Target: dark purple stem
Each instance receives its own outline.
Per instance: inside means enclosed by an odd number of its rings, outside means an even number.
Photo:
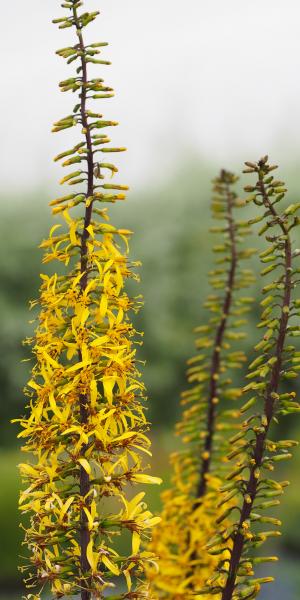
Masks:
[[[234,537],[227,581],[223,591],[221,600],[231,600],[235,589],[238,570],[244,547],[245,539],[242,533],[242,524],[249,519],[257,493],[259,481],[255,476],[256,469],[261,467],[264,455],[265,445],[268,433],[274,413],[274,405],[275,401],[273,395],[278,390],[282,365],[282,357],[288,324],[288,312],[283,307],[290,307],[291,300],[292,280],[292,258],[291,243],[288,231],[276,212],[267,195],[263,180],[261,178],[259,183],[263,200],[265,205],[277,221],[286,237],[285,244],[285,290],[282,302],[281,310],[280,323],[275,353],[276,361],[272,370],[269,384],[267,388],[265,399],[264,412],[267,423],[263,433],[257,434],[256,441],[253,453],[254,464],[250,469],[250,473],[245,494],[248,496],[248,501],[244,500],[241,512],[238,530]]]
[[[80,110],[83,129],[85,133],[87,152],[87,172],[88,176],[87,185],[87,198],[93,197],[94,191],[94,169],[93,152],[91,132],[86,111],[87,91],[88,76],[87,71],[87,64],[85,54],[85,47],[80,23],[78,17],[76,8],[73,8],[73,12],[74,22],[76,26],[81,56],[82,80],[82,85],[80,97]],[[82,276],[80,281],[81,293],[86,289],[88,281],[88,260],[87,243],[89,236],[88,227],[91,222],[93,205],[92,201],[85,211],[84,226],[81,238],[80,265]],[[90,539],[88,524],[86,513],[82,510],[81,515],[80,547],[81,553],[81,571],[83,576],[82,583],[82,587],[86,588],[88,584],[85,575],[90,571],[90,567],[87,557],[87,549]],[[90,490],[90,479],[88,474],[83,467],[80,467],[80,494],[84,499]],[[88,405],[88,396],[85,394],[80,394],[80,418],[82,424],[87,424],[89,412]],[[91,593],[87,590],[82,588],[81,595],[81,600],[91,600]]]
[[[216,332],[212,357],[210,377],[206,434],[204,445],[205,458],[202,458],[200,478],[197,493],[197,500],[205,495],[207,486],[207,476],[211,467],[213,442],[217,412],[217,403],[213,400],[217,398],[218,388],[218,383],[217,381],[220,369],[221,352],[228,319],[232,302],[233,291],[237,266],[237,260],[236,243],[235,228],[233,216],[233,196],[228,183],[226,188],[227,197],[228,225],[231,253],[231,262],[226,285],[226,292],[222,308],[222,316]]]

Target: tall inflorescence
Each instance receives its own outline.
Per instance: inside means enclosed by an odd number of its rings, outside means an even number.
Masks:
[[[277,505],[287,482],[274,480],[272,474],[278,462],[291,458],[290,449],[297,443],[290,440],[273,440],[272,425],[285,415],[300,411],[300,406],[295,400],[295,394],[283,385],[296,377],[300,369],[300,352],[296,351],[292,339],[300,335],[299,320],[299,300],[294,296],[299,277],[298,257],[300,251],[292,247],[293,231],[300,221],[295,214],[300,207],[300,203],[280,208],[286,192],[284,183],[273,178],[272,172],[276,167],[269,165],[267,156],[256,163],[246,163],[246,172],[255,174],[257,178],[256,184],[245,188],[250,194],[247,201],[253,202],[260,212],[253,222],[263,222],[259,234],[265,236],[268,246],[260,255],[263,265],[262,276],[271,275],[271,281],[263,287],[264,298],[261,303],[263,310],[259,326],[264,332],[262,339],[256,346],[258,357],[250,364],[248,377],[250,381],[244,389],[244,394],[251,394],[240,411],[244,414],[254,407],[254,411],[242,424],[239,432],[231,441],[233,449],[231,454],[237,461],[227,478],[228,482],[223,487],[224,499],[230,495],[236,499],[237,509],[231,516],[231,524],[221,528],[210,545],[213,550],[214,544],[227,550],[229,558],[220,560],[214,580],[204,591],[223,600],[249,600],[257,597],[262,583],[273,581],[271,577],[255,577],[254,570],[256,564],[266,561],[276,561],[276,557],[255,556],[255,550],[268,538],[279,535],[278,528],[280,524],[279,519],[264,514]]]
[[[84,28],[96,18],[98,12],[81,12],[82,1],[66,0],[62,5],[68,14],[54,21],[60,29],[73,28],[76,35],[74,45],[59,50],[57,54],[76,66],[75,75],[59,84],[63,92],[71,91],[79,96],[73,113],[55,123],[53,131],[58,132],[74,127],[81,129],[81,140],[71,149],[61,153],[55,160],[62,160],[64,167],[76,167],[60,181],[71,186],[73,191],[51,203],[54,214],[59,214],[62,222],[53,226],[48,239],[41,244],[44,251],[44,264],[53,260],[58,269],[51,276],[43,275],[38,305],[40,310],[35,336],[32,341],[34,360],[31,379],[26,389],[29,400],[28,414],[21,419],[22,430],[19,436],[26,440],[23,450],[29,454],[27,462],[19,466],[26,487],[20,497],[21,511],[30,515],[30,524],[26,527],[25,542],[30,552],[28,564],[24,566],[26,586],[33,589],[26,599],[39,600],[43,590],[55,598],[78,595],[84,600],[103,598],[119,576],[125,576],[114,597],[139,598],[149,594],[141,580],[146,564],[153,555],[140,549],[140,540],[159,519],[152,516],[144,502],[144,491],[133,495],[129,488],[137,484],[160,483],[159,479],[145,473],[144,457],[149,455],[148,425],[143,406],[144,387],[138,370],[136,355],[137,336],[130,319],[130,313],[139,307],[139,298],[129,298],[123,285],[128,278],[137,279],[128,256],[128,238],[131,232],[111,226],[103,204],[124,199],[125,186],[112,182],[106,176],[116,174],[118,169],[104,158],[109,153],[119,152],[125,149],[112,147],[104,129],[118,124],[106,120],[91,107],[91,101],[112,97],[113,91],[99,78],[89,79],[88,65],[107,65],[107,61],[98,58],[104,43],[85,44],[83,34]],[[121,557],[115,549],[114,538],[128,530],[133,540],[127,555]]]
[[[207,323],[197,328],[195,332],[201,335],[196,342],[197,354],[188,361],[187,379],[191,385],[182,395],[182,404],[185,408],[182,419],[177,428],[183,443],[183,449],[172,456],[173,470],[173,486],[163,494],[162,522],[155,530],[150,548],[160,557],[160,573],[150,570],[149,575],[154,593],[159,597],[181,599],[199,592],[213,572],[217,559],[208,553],[205,547],[214,530],[216,520],[225,507],[218,507],[218,490],[226,472],[224,457],[227,447],[226,437],[235,427],[236,410],[233,403],[240,395],[240,390],[234,387],[230,375],[235,368],[240,368],[245,361],[244,353],[234,348],[235,343],[240,341],[245,335],[239,330],[243,325],[252,299],[243,295],[242,290],[250,285],[253,280],[252,272],[242,266],[242,262],[251,256],[253,250],[244,248],[244,238],[249,232],[248,223],[236,219],[235,209],[245,204],[237,198],[235,190],[237,176],[223,170],[214,182],[212,208],[213,218],[219,220],[220,224],[211,230],[222,237],[222,242],[213,247],[216,254],[215,268],[210,272],[210,282],[213,292],[204,304],[211,314]]]

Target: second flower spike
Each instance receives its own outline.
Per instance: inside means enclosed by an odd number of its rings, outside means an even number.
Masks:
[[[217,559],[208,553],[205,547],[215,528],[216,521],[224,511],[224,506],[218,506],[218,490],[228,468],[223,458],[226,454],[228,433],[235,429],[236,410],[233,403],[242,393],[232,385],[231,374],[234,369],[242,367],[246,357],[234,344],[245,336],[240,331],[252,300],[241,292],[253,282],[252,271],[243,267],[243,262],[251,256],[254,251],[245,248],[244,239],[250,231],[246,222],[237,220],[236,211],[245,204],[239,200],[235,189],[237,177],[223,169],[213,184],[212,214],[217,223],[212,231],[221,239],[213,248],[216,257],[214,269],[210,273],[211,292],[204,305],[211,315],[206,322],[195,330],[199,336],[196,341],[197,354],[188,361],[187,377],[190,387],[182,394],[183,416],[176,429],[182,440],[183,449],[172,456],[173,473],[172,487],[163,494],[162,524],[154,531],[153,543],[149,546],[160,558],[160,573],[149,572],[155,594],[162,598],[181,599],[199,592],[213,572]],[[229,497],[226,507],[230,513],[233,502]]]

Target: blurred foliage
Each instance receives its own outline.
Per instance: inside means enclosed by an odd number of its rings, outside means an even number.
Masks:
[[[131,254],[134,259],[142,261],[142,285],[131,290],[135,294],[143,293],[146,305],[136,318],[137,328],[145,331],[144,344],[140,352],[141,359],[147,362],[144,373],[149,395],[149,416],[154,425],[154,474],[168,478],[168,453],[178,443],[168,432],[178,417],[180,392],[185,386],[185,361],[191,354],[194,342],[193,328],[207,317],[201,303],[208,290],[206,275],[211,266],[210,211],[210,181],[219,169],[192,159],[177,170],[174,178],[164,184],[130,196],[127,202],[109,207],[114,222],[135,231],[131,245]],[[42,254],[37,247],[42,238],[46,235],[52,218],[47,204],[50,199],[44,189],[30,196],[21,198],[1,197],[0,243],[1,305],[0,366],[0,378],[1,392],[0,417],[2,425],[0,463],[1,488],[0,493],[0,527],[3,533],[0,554],[0,590],[6,582],[17,582],[16,570],[22,532],[18,529],[17,502],[18,479],[15,466],[18,461],[18,453],[13,449],[16,445],[16,427],[9,424],[11,419],[23,413],[25,401],[22,392],[31,363],[21,361],[29,356],[28,348],[22,346],[22,341],[32,330],[31,315],[28,309],[29,300],[37,295]],[[283,519],[283,544],[281,554],[287,551],[300,553],[299,511],[300,455],[299,449],[289,467],[292,484],[286,494],[281,511]],[[291,203],[300,199],[297,193],[297,168],[280,169],[280,177],[288,181]],[[257,304],[251,315],[245,349],[247,356],[251,357],[253,344],[258,337],[255,326],[259,308]],[[292,429],[291,438],[300,439],[300,419],[295,431],[294,420],[285,422],[285,430]],[[159,509],[159,490],[154,490],[153,502],[151,507]],[[251,292],[257,297],[258,284]],[[259,267],[255,257],[252,265]]]
[[[3,206],[0,227],[0,273],[1,279],[0,302],[1,311],[0,382],[2,394],[1,412],[2,432],[0,446],[14,443],[16,429],[10,425],[10,419],[20,415],[23,409],[24,403],[22,392],[28,370],[28,364],[20,361],[29,356],[22,344],[22,340],[31,333],[32,327],[29,323],[30,315],[28,308],[29,299],[36,296],[39,283],[41,253],[37,249],[38,244],[47,230],[47,215],[43,205],[47,204],[45,193],[37,194],[33,197],[18,199],[2,199],[1,206]]]
[[[19,486],[19,478],[16,468],[19,458],[19,454],[15,451],[2,451],[0,454],[0,466],[1,480],[6,483],[0,487],[0,523],[3,543],[0,546],[0,589],[4,585],[8,587],[16,587],[21,584],[21,578],[17,569],[20,561],[18,556],[22,553],[21,546],[23,535],[21,530],[18,526],[19,522],[18,506]]]

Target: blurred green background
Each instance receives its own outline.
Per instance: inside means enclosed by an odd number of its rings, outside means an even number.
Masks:
[[[207,317],[201,306],[208,289],[206,275],[211,265],[210,206],[210,180],[218,172],[213,164],[205,164],[195,156],[177,170],[168,181],[131,195],[127,202],[111,208],[112,221],[135,231],[131,245],[131,256],[143,262],[141,271],[142,281],[135,293],[144,293],[145,307],[136,318],[136,327],[145,332],[144,345],[139,356],[146,360],[144,375],[148,389],[150,418],[153,424],[153,470],[164,477],[164,485],[169,484],[168,454],[178,443],[173,434],[173,427],[179,415],[179,396],[185,385],[185,361],[194,351],[193,328]],[[19,461],[19,452],[16,441],[16,427],[10,424],[10,419],[22,415],[25,402],[21,392],[28,374],[28,362],[20,362],[28,356],[28,350],[20,343],[33,328],[29,322],[28,300],[37,296],[41,269],[41,253],[36,247],[46,234],[51,220],[47,194],[44,189],[39,189],[24,198],[6,196],[1,198],[0,242],[1,312],[0,358],[1,416],[2,429],[0,459],[0,529],[1,533],[0,558],[0,600],[21,598],[20,581],[17,571],[22,533],[18,526],[17,498],[19,485],[16,466]],[[285,600],[295,600],[300,594],[300,574],[297,564],[300,554],[300,531],[298,524],[300,517],[300,452],[296,451],[293,461],[287,466],[284,477],[293,481],[286,493],[279,512],[283,520],[283,535],[277,550],[282,558],[281,564],[276,566],[277,582],[260,595],[263,600],[280,600],[284,594]],[[280,171],[280,177],[287,180],[291,201],[299,200],[297,169],[287,163]],[[247,330],[246,351],[249,358],[258,333],[254,325],[258,315],[258,306],[254,307]],[[300,439],[300,421],[294,420],[284,422],[284,434]],[[159,490],[153,489],[149,494],[149,501],[154,510],[159,510]],[[259,298],[259,281],[252,291]],[[254,258],[253,264],[258,271],[258,261]]]

